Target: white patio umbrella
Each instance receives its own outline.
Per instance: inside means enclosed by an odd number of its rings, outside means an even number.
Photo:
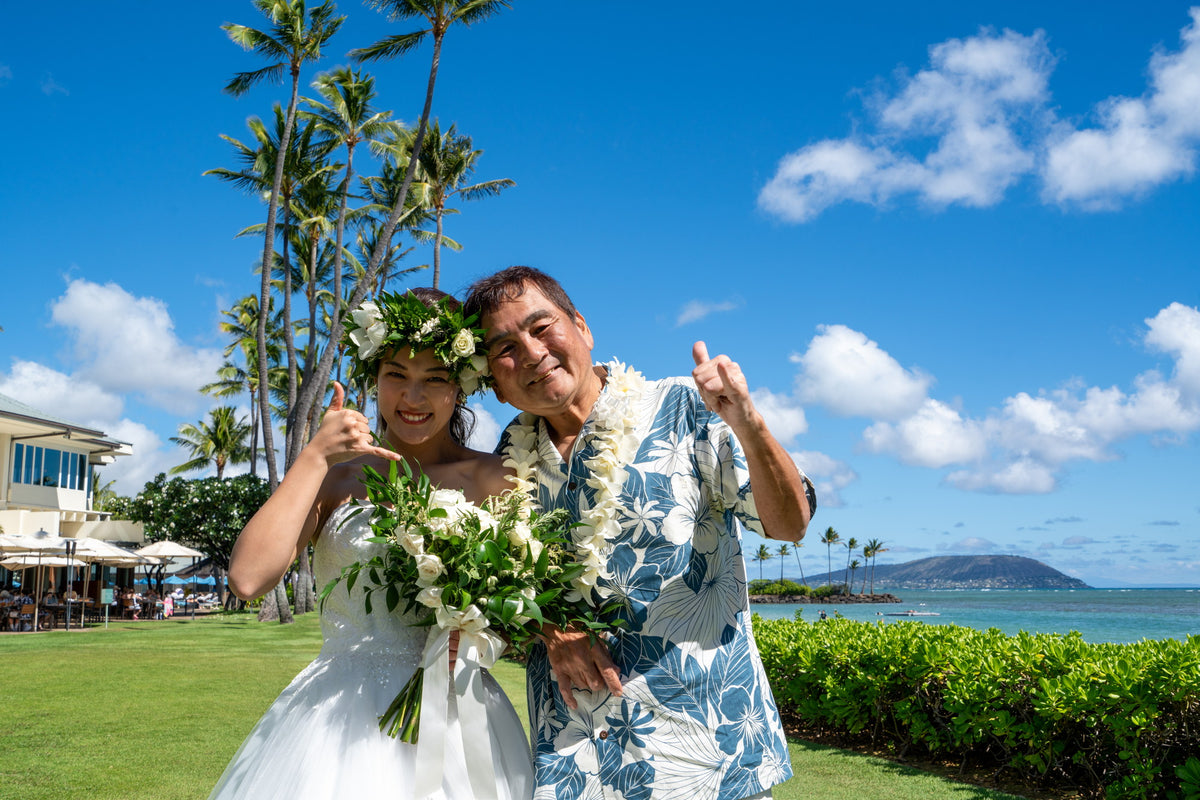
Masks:
[[[81,537],[74,540],[76,544],[75,557],[81,561],[119,567],[132,567],[162,564],[164,559],[147,556],[141,556],[131,550],[117,546],[108,541],[87,537]],[[88,582],[90,578],[90,570],[85,574],[84,597],[88,597]]]
[[[0,553],[19,554],[35,554],[36,563],[30,566],[37,566],[35,604],[34,631],[39,629],[38,612],[41,605],[42,594],[41,585],[41,570],[47,556],[67,553],[67,540],[62,537],[44,530],[40,530],[32,534],[0,534]]]
[[[172,561],[177,558],[191,558],[194,566],[196,559],[204,558],[205,554],[187,546],[167,540],[162,540],[140,548],[135,552],[139,555],[157,557]],[[191,616],[194,620],[195,614],[195,604],[193,604]]]

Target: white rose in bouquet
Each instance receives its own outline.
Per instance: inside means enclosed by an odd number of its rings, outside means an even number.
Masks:
[[[414,556],[418,573],[417,584],[422,587],[428,587],[432,586],[434,581],[444,573],[444,566],[442,562],[436,555],[428,554],[422,554]]]

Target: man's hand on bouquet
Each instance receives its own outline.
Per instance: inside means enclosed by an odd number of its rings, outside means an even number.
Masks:
[[[572,630],[564,630],[548,625],[542,629],[542,638],[546,645],[550,665],[555,674],[564,703],[571,709],[577,708],[577,703],[573,695],[574,690],[598,691],[605,688],[614,695],[620,696],[622,692],[619,671],[613,661],[606,645],[602,642],[594,641],[588,633]]]

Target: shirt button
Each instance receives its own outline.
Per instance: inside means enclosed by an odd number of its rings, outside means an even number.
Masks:
[[[573,491],[576,490],[577,486],[576,482],[572,481],[568,483],[568,489]]]
[[[602,741],[603,740],[607,739],[608,735],[608,731],[604,730],[603,730],[599,732],[599,737]]]

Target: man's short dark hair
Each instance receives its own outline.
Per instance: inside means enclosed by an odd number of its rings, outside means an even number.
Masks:
[[[576,307],[558,281],[540,270],[527,266],[513,266],[476,281],[470,286],[463,308],[466,315],[476,315],[478,326],[485,315],[496,310],[502,303],[513,300],[523,295],[528,286],[534,286],[556,306],[573,318],[578,313]]]

